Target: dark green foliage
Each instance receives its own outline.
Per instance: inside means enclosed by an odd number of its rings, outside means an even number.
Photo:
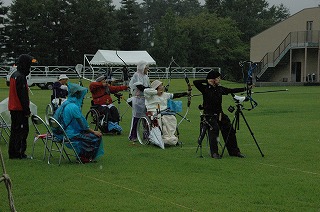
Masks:
[[[269,7],[268,3],[264,0],[207,0],[205,5],[201,6],[197,0],[143,0],[140,4],[135,0],[123,0],[119,9],[112,6],[112,0],[14,0],[8,13],[8,21],[2,14],[0,16],[7,24],[1,27],[0,47],[2,45],[0,62],[5,64],[16,58],[23,53],[29,53],[37,58],[40,65],[74,65],[83,62],[83,54],[93,54],[100,49],[147,50],[157,62],[158,66],[167,66],[173,56],[182,66],[220,66],[227,75],[227,79],[238,81],[242,78],[238,64],[240,60],[249,60],[249,42],[251,37],[280,21],[288,17],[288,10],[282,5]],[[4,14],[8,9],[0,5],[0,11]]]
[[[40,64],[47,65],[72,65],[76,63],[81,63],[83,58],[83,54],[95,52],[98,48],[115,48],[114,42],[107,42],[110,40],[114,40],[115,32],[114,30],[115,22],[111,12],[113,8],[110,0],[105,1],[85,0],[72,0],[67,2],[62,0],[50,0],[42,1],[34,0],[30,1],[20,0],[12,4],[10,17],[12,27],[10,39],[10,45],[13,49],[13,56],[15,57],[22,53],[30,53],[39,59]]]
[[[276,23],[283,20],[289,16],[289,11],[282,4],[279,6],[272,6],[270,9],[267,0],[206,0],[207,5],[209,11],[217,14],[221,17],[229,17],[235,21],[236,21],[238,28],[243,32],[242,39],[245,42],[249,42],[251,37],[275,24]]]
[[[140,17],[141,10],[135,0],[122,0],[121,2],[122,6],[118,12],[118,17],[119,23],[118,21],[119,31],[120,35],[118,39],[120,40],[119,49],[122,50],[137,50],[141,49],[141,39],[143,30],[140,23],[141,22]]]

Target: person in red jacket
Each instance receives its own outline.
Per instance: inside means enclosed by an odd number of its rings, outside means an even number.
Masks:
[[[98,77],[95,82],[91,82],[89,86],[89,89],[92,95],[93,100],[92,101],[94,105],[99,105],[102,107],[99,107],[99,111],[105,114],[107,118],[108,119],[104,121],[110,121],[114,123],[118,123],[120,120],[120,116],[117,108],[113,105],[113,101],[111,95],[111,94],[115,94],[121,91],[127,90],[129,88],[126,86],[113,86],[107,83],[105,75]]]
[[[29,92],[26,77],[30,72],[31,64],[36,60],[28,54],[23,54],[19,56],[17,64],[17,70],[10,76],[10,82],[8,108],[10,112],[11,118],[11,131],[8,151],[10,159],[24,159],[28,157],[25,153],[27,146],[27,140],[29,129],[28,119],[31,113],[30,109]]]

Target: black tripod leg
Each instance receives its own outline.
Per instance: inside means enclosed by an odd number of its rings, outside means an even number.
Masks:
[[[236,111],[234,118],[230,126],[230,127],[227,138],[225,141],[225,143],[220,156],[222,157],[220,158],[222,158],[227,144],[230,136],[231,131],[233,127],[234,124],[236,126],[234,127],[239,126],[239,113],[240,112]]]
[[[253,132],[250,127],[245,117],[244,116],[244,115],[241,110],[240,114],[241,112],[241,115],[245,122],[248,129],[249,130],[252,137],[253,138],[256,145],[258,149],[261,154],[262,157],[264,157],[264,153],[263,155],[262,151],[259,146]]]
[[[198,145],[196,152],[197,153],[200,148],[200,156],[198,157],[203,158],[202,149],[202,145]]]
[[[203,157],[202,152],[202,143],[205,136],[208,128],[207,124],[202,121],[200,124],[200,133],[198,139],[198,146],[196,152],[197,152],[200,147],[200,155],[201,159]]]

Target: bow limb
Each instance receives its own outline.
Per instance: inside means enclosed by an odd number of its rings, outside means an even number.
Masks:
[[[119,59],[123,62],[127,69],[128,66],[124,60],[118,55],[118,51],[116,49],[116,54]]]
[[[168,68],[169,72],[169,78],[168,83],[165,87],[165,91],[168,92],[171,81],[171,68],[172,64],[174,61],[173,57],[172,57]]]
[[[246,85],[246,88],[247,98],[250,102],[251,106],[252,107],[246,110],[251,110],[255,108],[258,104],[252,97],[253,78],[253,71],[256,67],[258,65],[250,61],[244,61],[246,62],[241,62],[239,63],[242,68],[244,65],[244,63],[248,63],[249,65],[247,74],[247,80],[245,81]]]
[[[185,117],[187,116],[187,115],[189,111],[191,103],[191,99],[192,95],[191,93],[192,89],[191,85],[185,70],[183,70],[184,72],[185,81],[187,85],[187,108],[186,112],[180,121],[177,126],[179,126],[182,122],[184,120],[191,121]],[[180,65],[175,61],[173,57],[172,58],[169,66],[169,70],[172,64],[173,63],[181,69],[182,69]],[[170,79],[171,77],[171,70],[170,72]]]
[[[120,57],[117,50],[116,49],[116,54],[119,59],[123,62],[126,70],[129,76],[129,71],[128,66],[124,60]],[[130,98],[130,93],[129,96]],[[124,83],[124,79],[123,82]],[[124,72],[123,73],[124,75]],[[126,84],[124,84],[124,85],[125,85]]]
[[[192,92],[191,94],[192,88],[190,82],[185,71],[184,72],[185,76],[185,80],[187,84],[187,109],[185,114],[180,121],[177,126],[179,126],[182,122],[184,120],[189,120],[186,117],[188,113],[190,108],[191,102]]]

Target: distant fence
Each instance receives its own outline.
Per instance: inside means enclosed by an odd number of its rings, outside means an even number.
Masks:
[[[208,72],[212,70],[216,70],[220,71],[220,67],[171,67],[170,69],[167,67],[154,67],[150,66],[149,69],[148,75],[150,79],[166,79],[170,78],[170,73],[172,78],[184,78],[185,74],[190,78],[205,78]],[[79,78],[79,77],[74,66],[32,66],[31,69],[32,76],[57,77],[61,74],[66,74],[70,78]],[[103,74],[106,74],[116,79],[122,79],[123,76],[122,67],[100,67],[96,66],[91,68],[88,67],[82,68],[79,74],[83,77],[92,80]],[[5,78],[12,68],[11,66],[0,66],[0,76]],[[131,76],[133,75],[136,70],[136,66],[132,67],[128,67],[129,72]]]

